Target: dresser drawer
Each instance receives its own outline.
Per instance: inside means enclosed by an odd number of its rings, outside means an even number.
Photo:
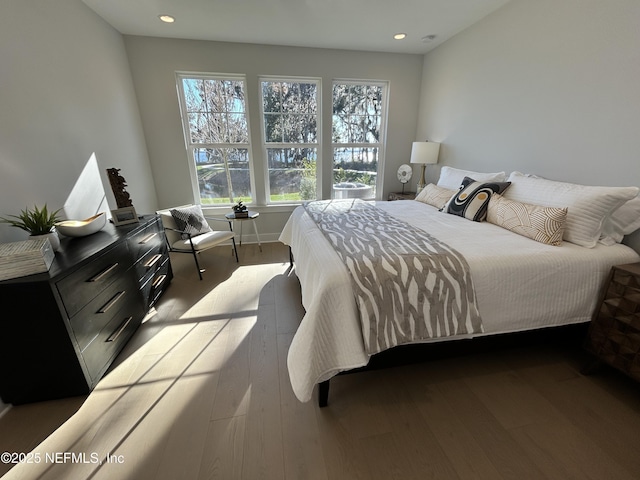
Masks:
[[[132,277],[129,275],[115,281],[105,289],[76,315],[69,320],[76,340],[81,351],[83,351],[91,342],[124,306],[134,304],[140,301],[138,289]]]
[[[162,242],[161,244],[151,249],[141,258],[137,262],[134,267],[137,278],[140,280],[140,284],[145,283],[147,279],[154,275],[157,272],[168,257],[168,253],[166,243]]]
[[[82,353],[85,364],[94,383],[101,377],[114,358],[124,346],[128,340],[140,325],[143,315],[142,309],[139,302],[123,306],[105,327],[100,331],[98,335],[88,346]]]
[[[94,298],[107,286],[124,273],[131,264],[127,243],[123,242],[115,247],[60,281],[56,285],[68,316],[72,317]]]
[[[148,254],[152,250],[163,245],[164,240],[160,230],[159,220],[156,221],[132,235],[129,239],[129,247],[133,257],[134,262]]]
[[[171,268],[169,258],[165,257],[160,266],[149,279],[145,282],[141,288],[143,296],[147,302],[147,307],[149,308],[154,305],[168,284],[171,279],[172,273],[169,268]]]

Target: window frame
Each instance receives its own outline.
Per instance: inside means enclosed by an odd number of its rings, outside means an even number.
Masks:
[[[315,185],[316,199],[321,198],[321,182],[322,146],[323,142],[322,131],[323,120],[322,113],[322,77],[317,77],[270,75],[258,75],[257,81],[259,94],[258,104],[260,116],[261,140],[261,148],[263,163],[265,198],[267,205],[300,204],[305,200],[293,200],[271,201],[271,190],[269,170],[268,149],[297,149],[310,148],[316,150],[316,180]],[[316,90],[317,94],[316,103],[317,109],[316,114],[316,143],[287,143],[273,142],[267,143],[266,138],[266,132],[263,89],[263,82],[311,83],[316,84]]]
[[[250,206],[256,203],[256,194],[251,128],[249,105],[249,96],[247,74],[241,74],[200,72],[190,72],[180,71],[175,73],[178,100],[188,164],[194,204],[199,204],[206,208],[225,207],[232,205],[236,202],[235,198],[230,202],[224,202],[209,204],[203,204],[197,174],[197,164],[195,156],[196,149],[211,149],[238,148],[247,149],[250,186],[252,197],[251,202],[242,201]],[[186,100],[183,82],[184,79],[214,80],[221,80],[242,81],[245,93],[244,110],[247,128],[247,143],[192,143],[189,117],[186,107]]]
[[[378,161],[376,173],[376,191],[373,200],[378,200],[382,198],[384,183],[384,170],[386,153],[387,135],[387,125],[389,105],[389,98],[390,82],[386,80],[336,78],[332,80],[331,87],[331,155],[330,159],[331,165],[330,169],[331,175],[331,198],[334,198],[333,183],[334,185],[334,170],[335,148],[378,148]],[[344,143],[334,143],[333,133],[334,119],[333,106],[334,108],[334,101],[333,92],[336,84],[341,85],[361,85],[382,87],[382,111],[380,117],[380,137],[377,143],[360,143],[356,142]]]

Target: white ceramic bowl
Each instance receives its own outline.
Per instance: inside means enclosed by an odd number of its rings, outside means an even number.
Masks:
[[[83,220],[67,220],[59,222],[55,224],[57,231],[61,234],[68,237],[81,237],[90,235],[99,231],[106,225],[107,216],[105,212],[101,212],[101,213]]]

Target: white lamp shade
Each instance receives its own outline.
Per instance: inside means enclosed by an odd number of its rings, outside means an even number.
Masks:
[[[425,164],[436,164],[438,161],[440,143],[432,142],[413,142],[410,163]]]

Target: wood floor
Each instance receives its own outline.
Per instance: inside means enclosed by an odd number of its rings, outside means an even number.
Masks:
[[[488,344],[466,354],[445,352],[423,363],[336,377],[331,382],[330,406],[320,410],[314,402],[300,404],[290,389],[286,364],[287,349],[303,315],[298,280],[288,268],[288,251],[281,244],[265,244],[261,253],[255,245],[243,245],[237,265],[226,247],[201,255],[207,270],[201,283],[188,255],[172,257],[176,276],[153,317],[146,321],[90,396],[13,407],[0,420],[0,452],[25,452],[31,464],[0,465],[3,478],[36,479],[362,479],[640,479],[640,389],[637,383],[607,368],[589,377],[578,373],[585,359],[578,340],[563,337]]]

